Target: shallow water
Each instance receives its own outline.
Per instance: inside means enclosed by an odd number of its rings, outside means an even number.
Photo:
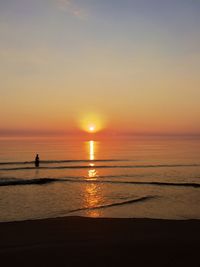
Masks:
[[[196,138],[177,138],[156,137],[142,138],[137,137],[125,139],[119,138],[92,141],[59,138],[45,139],[0,139],[0,145],[1,149],[0,154],[0,221],[7,221],[53,217],[73,215],[79,215],[95,217],[130,217],[182,219],[200,218],[200,140]],[[39,168],[35,168],[33,159],[36,153],[39,153],[41,161]]]

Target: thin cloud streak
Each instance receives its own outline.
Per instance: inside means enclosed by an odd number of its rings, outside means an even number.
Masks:
[[[57,4],[59,9],[70,14],[75,17],[79,19],[85,19],[89,16],[88,15],[85,9],[80,7],[75,4],[75,1],[71,0],[56,0]]]

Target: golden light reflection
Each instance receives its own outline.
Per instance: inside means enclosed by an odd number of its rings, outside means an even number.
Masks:
[[[88,177],[91,181],[91,179],[96,180],[96,179],[98,176],[98,174],[95,168],[95,163],[93,162],[95,159],[95,143],[97,142],[93,141],[89,141],[89,159],[91,162],[89,163],[89,167],[90,167],[92,168],[88,170]]]
[[[97,171],[94,169],[92,169],[88,171],[88,177],[91,178],[96,178],[97,176]]]
[[[101,191],[98,185],[93,183],[89,184],[87,184],[85,190],[84,204],[87,208],[88,207],[87,215],[91,217],[99,217],[100,215],[100,210],[89,210],[89,208],[92,208],[100,206],[103,200],[101,193]]]
[[[92,162],[95,158],[94,153],[94,141],[89,141],[89,147],[90,145],[89,151],[90,159]]]
[[[91,182],[85,185],[84,199],[84,206],[88,208],[87,212],[87,216],[92,217],[99,217],[100,215],[100,210],[96,209],[98,210],[92,209],[101,205],[102,205],[103,200],[101,188],[99,184],[92,183],[92,182],[93,181],[98,179],[98,174],[95,168],[95,158],[96,142],[94,141],[90,141],[86,144],[88,144],[88,153],[90,162],[89,163],[89,167],[90,167],[88,171],[87,177],[86,179]],[[91,207],[91,211],[90,209]]]

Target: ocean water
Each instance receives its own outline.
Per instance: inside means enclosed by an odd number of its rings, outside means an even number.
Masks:
[[[196,138],[173,137],[152,137],[116,138],[97,140],[84,140],[65,137],[67,138],[7,139],[0,139],[0,221],[10,221],[78,215],[93,217],[117,217],[179,219],[200,219],[200,139]],[[38,169],[34,164],[35,153],[39,153],[41,162]]]

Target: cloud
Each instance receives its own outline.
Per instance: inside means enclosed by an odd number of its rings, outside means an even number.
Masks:
[[[87,13],[85,9],[76,5],[75,0],[56,0],[57,4],[59,9],[70,14],[75,17],[76,17],[80,19],[86,19],[87,17]]]

